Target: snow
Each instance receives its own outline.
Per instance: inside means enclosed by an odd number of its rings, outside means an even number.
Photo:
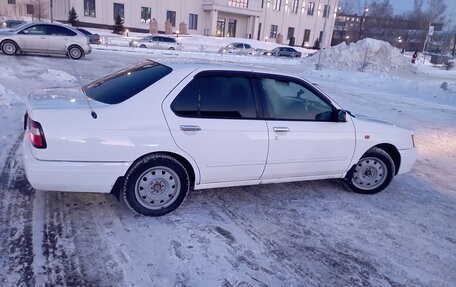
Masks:
[[[340,46],[334,48],[335,52],[323,58],[323,70],[315,71],[314,58],[288,59],[135,49],[128,47],[93,46],[94,52],[78,62],[66,58],[29,56],[11,57],[0,55],[0,118],[0,286],[301,286],[453,286],[456,281],[456,222],[456,173],[456,70],[446,71],[424,64],[406,67],[410,58],[404,56],[400,66],[395,66],[397,54],[393,48],[367,40],[365,46],[346,47],[351,53],[344,52]],[[159,218],[138,217],[111,195],[35,191],[27,184],[21,164],[22,153],[20,148],[24,108],[23,99],[35,88],[74,86],[87,83],[108,73],[150,57],[161,62],[218,63],[266,68],[302,76],[315,83],[338,103],[355,114],[372,116],[415,131],[419,159],[410,173],[396,177],[388,189],[378,195],[364,196],[347,192],[338,181],[318,181],[193,191],[181,208],[171,215]],[[364,72],[359,71],[360,58],[366,46],[372,55]],[[450,84],[446,92],[439,88],[444,80]],[[339,61],[340,55],[344,55],[346,63]]]
[[[318,61],[319,54],[321,51],[323,63],[323,67],[344,70],[372,71],[377,72],[391,72],[412,73],[416,72],[414,67],[410,62],[404,58],[399,49],[393,47],[388,43],[383,41],[367,38],[354,43],[347,45],[344,42],[336,46],[321,50],[308,60],[315,65]]]

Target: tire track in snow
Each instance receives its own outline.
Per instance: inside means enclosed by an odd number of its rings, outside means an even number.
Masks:
[[[32,222],[33,210],[32,206],[34,195],[33,189],[29,186],[25,178],[24,172],[21,166],[21,153],[20,146],[23,134],[19,133],[18,137],[11,147],[6,158],[5,164],[0,174],[0,238],[1,242],[0,253],[0,263],[1,269],[7,272],[0,272],[0,283],[4,286],[35,286],[35,277],[33,267],[33,262],[34,258],[33,251]]]

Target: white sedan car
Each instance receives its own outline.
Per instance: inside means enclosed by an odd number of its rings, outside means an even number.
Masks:
[[[22,53],[51,54],[66,55],[72,59],[79,59],[92,52],[88,40],[86,36],[71,27],[58,24],[35,22],[20,25],[11,30],[4,31],[0,31],[0,50],[6,55],[14,55]]]
[[[183,201],[189,190],[222,187],[335,178],[341,178],[352,191],[365,194],[377,193],[389,185],[394,176],[410,171],[417,155],[412,132],[395,126],[354,117],[345,111],[316,87],[299,77],[265,71],[219,66],[184,64],[165,65],[148,60],[109,75],[82,88],[66,89],[50,89],[35,93],[27,99],[26,132],[23,143],[25,169],[28,180],[34,188],[42,190],[109,193],[119,187],[127,204],[138,213],[151,216],[159,216],[175,210]]]

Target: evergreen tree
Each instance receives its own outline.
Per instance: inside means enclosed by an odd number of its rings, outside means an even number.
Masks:
[[[73,26],[77,26],[79,21],[78,18],[78,16],[74,7],[72,7],[70,11],[68,13],[68,23],[72,25]]]
[[[113,28],[113,33],[118,34],[122,34],[124,31],[124,25],[123,27],[124,21],[120,15],[116,15],[115,20],[115,22]]]

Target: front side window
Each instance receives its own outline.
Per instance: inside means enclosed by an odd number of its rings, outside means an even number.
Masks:
[[[96,17],[95,0],[84,0],[84,16],[92,17]]]
[[[35,35],[46,35],[47,33],[47,29],[46,25],[35,25],[30,27],[29,27],[21,31],[20,34]]]
[[[251,81],[249,77],[232,76],[209,76],[195,79],[182,90],[173,102],[171,106],[176,115],[183,117],[219,118],[228,119],[253,119],[257,117],[255,101],[251,85]]]
[[[108,104],[118,104],[134,96],[172,72],[171,68],[153,61],[148,60],[113,73],[105,77],[95,81],[83,87],[83,89],[87,96],[97,101]]]
[[[176,11],[172,11],[168,10],[167,9],[166,16],[167,21],[170,21],[173,27],[177,26],[176,25]]]
[[[309,2],[308,11],[307,10],[307,15],[311,15],[310,16],[314,15],[315,6],[315,2]]]
[[[141,18],[140,22],[143,23],[150,23],[151,19],[151,8],[149,7],[141,7]]]
[[[117,16],[121,16],[120,17],[123,21],[124,17],[124,4],[118,3],[113,3],[113,17],[115,20]]]
[[[270,38],[275,38],[277,37],[278,25],[271,25],[270,36]]]
[[[264,78],[257,81],[260,92],[264,98],[268,115],[267,118],[273,120],[293,120],[316,121],[331,121],[333,117],[333,110],[331,105],[318,96],[315,93],[299,83],[290,80],[286,80],[269,78]]]
[[[198,15],[196,14],[189,14],[189,29],[193,30],[197,30],[198,22]]]

